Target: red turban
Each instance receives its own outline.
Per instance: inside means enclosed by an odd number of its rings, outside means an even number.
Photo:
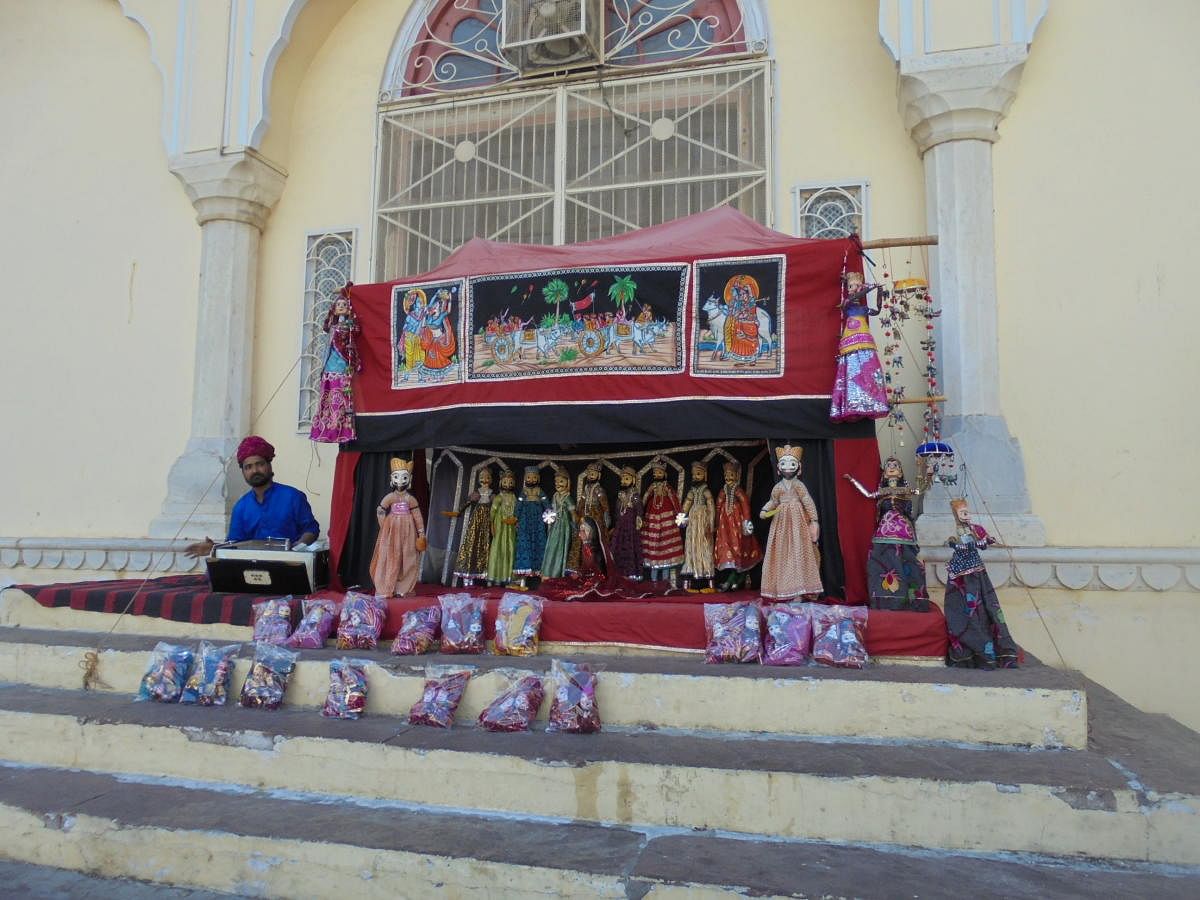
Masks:
[[[242,440],[237,449],[237,460],[240,466],[248,457],[257,456],[269,461],[273,460],[275,453],[275,448],[262,437],[255,435],[251,435]]]

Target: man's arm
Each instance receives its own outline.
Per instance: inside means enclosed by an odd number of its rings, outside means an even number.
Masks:
[[[240,502],[233,507],[227,540],[232,541],[246,540],[249,535],[242,513]],[[206,537],[204,540],[187,545],[184,552],[187,557],[203,557],[212,554],[215,543],[211,538]]]
[[[312,512],[311,507],[304,492],[297,490],[297,499],[294,512],[296,527],[301,533],[296,543],[310,544],[318,538],[320,531],[319,525]]]

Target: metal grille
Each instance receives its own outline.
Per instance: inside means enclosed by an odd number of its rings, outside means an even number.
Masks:
[[[841,238],[853,233],[866,236],[868,232],[868,183],[864,181],[855,183],[845,183],[800,185],[793,188],[793,206],[795,233],[803,238]]]
[[[308,431],[319,401],[320,383],[324,360],[328,347],[328,335],[321,329],[324,319],[341,288],[350,280],[353,269],[353,251],[354,235],[352,231],[314,233],[308,236],[305,263],[305,286],[303,302],[303,320],[300,364],[300,383],[297,430]]]
[[[578,82],[497,97],[386,110],[381,114],[374,274],[379,281],[410,276],[429,270],[471,237],[526,243],[567,243],[609,236],[729,203],[761,222],[770,223],[769,84],[767,63],[754,63],[619,80]]]

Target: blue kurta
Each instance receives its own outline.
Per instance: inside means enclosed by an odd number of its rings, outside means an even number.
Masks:
[[[516,505],[516,550],[513,571],[515,575],[536,575],[540,574],[546,543],[546,525],[542,518],[542,513],[550,507],[549,501],[539,489],[535,499],[527,499],[524,492],[519,496]]]
[[[240,498],[233,508],[228,535],[229,541],[256,540],[265,540],[269,538],[284,538],[296,541],[305,533],[319,534],[319,527],[304,493],[294,487],[273,482],[264,493],[262,503],[258,501],[255,491],[251,490]]]

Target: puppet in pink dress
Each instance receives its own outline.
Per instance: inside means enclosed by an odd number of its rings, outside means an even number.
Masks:
[[[346,285],[327,314],[322,327],[329,336],[329,342],[323,366],[318,407],[313,417],[310,430],[310,439],[317,442],[342,443],[353,441],[356,435],[352,377],[361,370],[361,360],[356,346],[361,329],[349,298],[349,285]]]
[[[880,290],[882,286],[864,284],[863,276],[855,271],[846,274],[841,306],[843,310],[843,326],[838,348],[837,366],[831,401],[831,420],[840,422],[867,418],[878,419],[888,416],[889,407],[883,371],[869,324],[869,316],[878,314],[879,310],[870,308],[867,299],[871,292]]]
[[[777,465],[782,478],[773,488],[771,497],[760,513],[762,519],[772,519],[764,560],[760,593],[765,598],[786,600],[808,595],[819,595],[823,592],[818,555],[819,524],[816,507],[806,487],[799,477],[802,448],[786,445],[776,448]]]
[[[409,596],[413,591],[419,578],[421,555],[426,546],[423,516],[415,498],[407,489],[411,483],[412,462],[393,458],[390,464],[392,490],[382,499],[376,512],[379,523],[379,532],[370,566],[371,578],[378,596]]]

